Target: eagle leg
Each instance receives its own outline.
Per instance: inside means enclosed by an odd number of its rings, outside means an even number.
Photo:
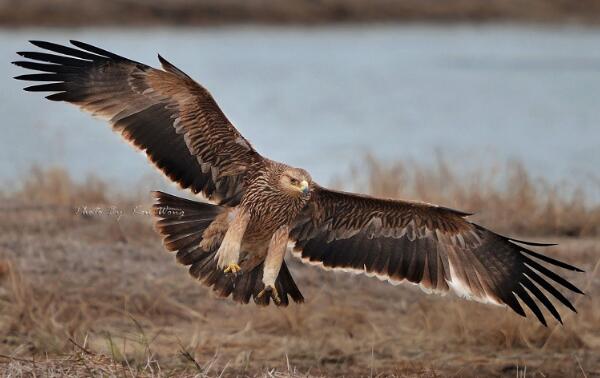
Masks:
[[[260,292],[264,295],[265,291],[269,291],[274,301],[278,304],[281,302],[275,284],[284,260],[284,257],[287,246],[289,235],[289,226],[283,226],[276,231],[271,238],[267,252],[267,255],[264,264],[262,280],[266,288]]]
[[[240,271],[239,262],[241,243],[245,232],[250,219],[250,216],[240,209],[236,209],[230,214],[233,218],[230,223],[227,231],[215,256],[218,268],[223,270],[224,273],[233,273],[234,275]]]

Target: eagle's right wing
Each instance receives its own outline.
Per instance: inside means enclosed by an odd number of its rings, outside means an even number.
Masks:
[[[35,45],[51,52],[19,52],[18,54],[31,60],[13,62],[19,66],[41,72],[19,76],[15,79],[44,83],[26,87],[25,91],[44,92],[56,92],[46,97],[51,100],[70,102],[95,115],[107,119],[115,130],[136,147],[144,151],[148,157],[164,174],[184,188],[188,188],[195,193],[201,192],[209,199],[218,203],[237,204],[244,190],[244,174],[256,163],[262,159],[249,143],[231,124],[208,91],[159,55],[163,70],[153,68],[81,42],[70,41],[76,48],[40,41],[30,41]]]

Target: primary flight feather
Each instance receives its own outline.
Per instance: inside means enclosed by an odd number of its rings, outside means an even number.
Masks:
[[[379,198],[327,189],[314,182],[305,170],[270,160],[260,155],[229,121],[208,91],[159,55],[162,71],[82,42],[71,41],[72,47],[41,41],[30,42],[48,52],[18,52],[27,60],[12,62],[18,66],[39,72],[15,77],[20,80],[41,82],[24,89],[35,92],[52,92],[47,98],[54,101],[66,101],[108,121],[117,132],[139,149],[169,178],[183,188],[202,195],[212,203],[195,202],[156,191],[155,224],[167,249],[176,252],[177,261],[189,267],[191,274],[220,295],[245,304],[253,298],[256,303],[286,305],[292,300],[302,302],[303,298],[283,259],[288,243],[293,243],[293,252],[305,261],[330,269],[348,270],[374,275],[395,282],[407,281],[419,285],[426,291],[443,293],[452,289],[461,296],[478,301],[506,306],[525,317],[524,303],[544,326],[546,321],[540,305],[559,321],[561,317],[550,297],[574,311],[574,306],[557,287],[563,287],[577,293],[583,292],[547,266],[574,271],[581,269],[530,250],[532,246],[545,246],[499,235],[467,220],[467,213],[430,204]]]

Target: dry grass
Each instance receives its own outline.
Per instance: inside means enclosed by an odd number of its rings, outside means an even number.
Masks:
[[[473,22],[509,20],[515,22],[578,22],[598,23],[600,11],[600,2],[596,0],[529,0],[525,2],[518,0],[456,0],[434,1],[412,0],[373,0],[369,1],[353,0],[290,0],[286,1],[270,0],[205,0],[192,2],[184,0],[124,0],[120,1],[70,0],[55,0],[50,3],[42,0],[22,0],[17,3],[10,0],[0,0],[0,26],[21,26],[25,25],[48,26],[135,25],[209,25],[229,23],[292,24],[308,24],[358,22],[434,21],[441,22],[462,21]]]
[[[565,184],[551,184],[543,179],[530,176],[519,162],[512,162],[482,171],[476,171],[469,174],[460,174],[445,162],[442,156],[438,156],[437,163],[434,167],[425,167],[401,162],[385,165],[371,157],[366,158],[365,166],[352,168],[351,181],[355,182],[356,190],[393,198],[409,198],[443,205],[474,213],[473,220],[500,232],[532,236],[565,236],[569,237],[600,236],[600,203],[588,201],[583,190],[573,185]],[[600,186],[595,189],[600,192]]]
[[[0,193],[0,368],[5,376],[61,376],[65,375],[148,376],[186,375],[191,376],[321,376],[325,375],[366,376],[600,376],[600,301],[598,207],[590,205],[577,194],[571,196],[527,176],[519,166],[508,168],[507,182],[495,177],[471,177],[461,180],[441,164],[433,169],[421,169],[413,175],[401,164],[385,167],[372,160],[365,174],[354,177],[358,186],[380,195],[417,197],[465,209],[482,209],[479,220],[513,234],[544,235],[561,244],[546,251],[585,269],[588,273],[568,276],[589,295],[574,298],[580,314],[563,313],[566,326],[543,327],[530,319],[522,319],[507,310],[446,297],[428,296],[411,286],[392,286],[367,277],[327,273],[291,260],[291,267],[308,303],[283,309],[242,306],[217,298],[191,278],[161,246],[144,211],[149,205],[149,196],[108,193],[102,181],[91,179],[82,184],[73,183],[62,170],[34,171],[17,191]],[[77,210],[81,205],[104,210],[104,215],[87,215]]]

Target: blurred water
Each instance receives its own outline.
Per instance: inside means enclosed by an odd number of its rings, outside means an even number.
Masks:
[[[22,84],[11,77],[24,72],[8,63],[19,58],[14,52],[30,48],[27,39],[42,39],[61,42],[77,38],[155,66],[157,51],[210,89],[226,114],[263,155],[308,169],[320,183],[328,183],[369,152],[383,159],[407,159],[425,164],[434,163],[437,150],[452,164],[466,170],[489,167],[509,159],[520,159],[533,174],[555,182],[572,182],[582,186],[593,198],[600,198],[600,29],[499,26],[439,26],[417,25],[397,27],[361,27],[290,29],[248,27],[203,29],[63,30],[0,31],[0,52],[7,72],[0,79],[0,109],[3,121],[0,143],[0,181],[10,182],[33,164],[66,166],[77,178],[92,172],[125,185],[134,183],[143,176],[158,175],[145,160],[103,124],[69,105],[47,101],[38,94],[21,92]]]

